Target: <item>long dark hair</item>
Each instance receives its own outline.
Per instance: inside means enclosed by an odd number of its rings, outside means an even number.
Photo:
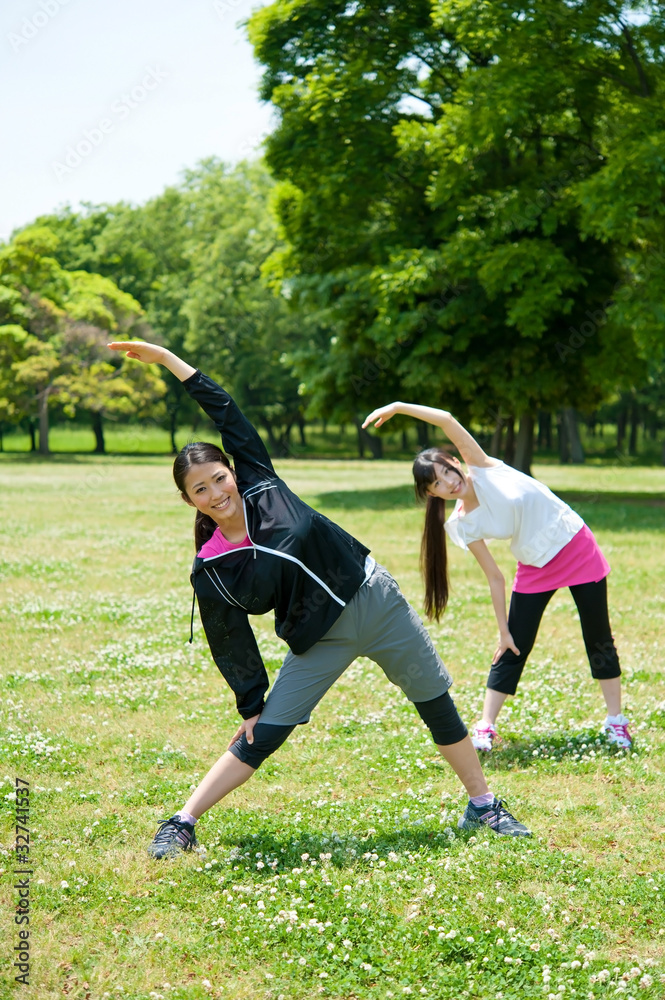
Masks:
[[[428,489],[437,477],[435,463],[456,472],[463,481],[464,476],[460,469],[453,463],[451,455],[439,448],[434,447],[424,450],[417,455],[413,464],[414,483],[416,498],[426,503],[425,520],[421,544],[420,563],[425,585],[425,612],[428,618],[439,620],[448,602],[449,588],[447,561],[446,534],[443,526],[446,519],[445,500],[428,494]]]
[[[175,458],[173,466],[173,474],[176,485],[184,500],[189,500],[185,485],[185,477],[192,466],[216,462],[220,463],[233,472],[229,459],[219,446],[205,442],[194,442],[184,446]],[[204,543],[210,539],[217,526],[216,522],[209,516],[197,510],[194,525],[194,534],[195,546],[197,553]]]

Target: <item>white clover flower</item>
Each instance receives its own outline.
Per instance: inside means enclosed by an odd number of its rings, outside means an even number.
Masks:
[[[342,943],[344,947],[350,950],[353,948],[353,942],[347,938],[343,939]]]
[[[472,936],[468,936],[467,935],[466,940],[468,943],[474,943],[475,941],[474,937]]]
[[[649,988],[653,983],[653,977],[648,974],[644,974],[639,981],[639,986],[643,989]]]
[[[504,929],[506,926],[506,922],[502,920],[498,920],[496,926],[501,929]]]
[[[61,888],[66,889],[64,888],[69,888],[69,884],[66,880],[62,880],[61,883]]]
[[[298,964],[301,966],[307,965],[306,964],[306,959],[303,957],[302,957],[298,960]]]

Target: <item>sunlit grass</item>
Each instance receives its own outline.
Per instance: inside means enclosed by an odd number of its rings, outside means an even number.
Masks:
[[[3,908],[12,913],[13,788],[15,775],[32,783],[31,998],[256,998],[277,1000],[421,997],[519,1000],[565,996],[663,998],[665,938],[662,801],[665,694],[663,685],[665,473],[657,469],[543,467],[536,470],[589,520],[611,562],[610,599],[614,631],[624,670],[626,706],[637,735],[635,752],[614,752],[598,734],[604,711],[586,663],[576,610],[568,592],[558,593],[549,607],[520,691],[502,717],[500,749],[484,763],[491,785],[535,831],[531,842],[458,835],[456,826],[465,798],[411,707],[370,661],[356,660],[313,716],[255,776],[198,824],[204,851],[159,864],[144,853],[159,819],[177,809],[227,743],[237,719],[231,696],[209,656],[199,623],[189,646],[191,512],[177,497],[165,458],[88,459],[0,463],[2,694]],[[422,513],[413,505],[408,462],[286,462],[279,469],[296,491],[370,545],[418,608],[423,602],[417,563]],[[486,584],[471,556],[452,550],[452,603],[443,621],[430,629],[455,678],[454,696],[467,723],[479,712],[495,631]],[[273,675],[285,650],[267,616],[255,622],[264,656]],[[505,544],[492,547],[509,580],[514,565]],[[6,961],[0,995],[10,995],[12,973]],[[9,919],[4,956],[12,953],[14,930]]]

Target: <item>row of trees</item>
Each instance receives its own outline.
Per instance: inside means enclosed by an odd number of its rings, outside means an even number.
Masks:
[[[246,412],[265,427],[273,449],[279,454],[292,425],[304,426],[304,402],[290,356],[313,324],[289,308],[286,297],[275,294],[261,275],[261,266],[278,245],[276,226],[267,206],[272,182],[263,164],[243,164],[233,170],[212,159],[187,174],[182,184],[143,205],[88,206],[81,212],[66,211],[37,219],[0,251],[0,349],[3,353],[0,389],[0,421],[6,423],[39,415],[40,449],[47,452],[48,409],[71,416],[80,411],[90,414],[99,451],[104,451],[103,418],[150,416],[169,428],[174,449],[178,421],[194,422],[198,415],[177,380],[166,373],[163,379],[146,369],[111,355],[105,345],[110,338],[152,337],[180,354],[184,353],[232,389]]]
[[[290,433],[310,415],[357,425],[359,446],[380,455],[380,440],[359,430],[359,420],[370,408],[394,397],[444,404],[487,434],[520,468],[529,469],[537,414],[546,439],[549,414],[556,413],[562,457],[581,460],[576,414],[614,405],[619,434],[642,419],[655,431],[665,417],[665,107],[663,100],[665,17],[660,5],[574,0],[526,0],[497,4],[466,0],[417,0],[402,6],[387,0],[275,0],[252,16],[248,32],[265,70],[261,94],[280,115],[266,146],[266,162],[229,168],[210,159],[145,206],[92,206],[39,219],[0,251],[0,422],[39,412],[44,449],[48,408],[89,413],[103,449],[102,417],[149,413],[174,428],[193,417],[179,384],[108,359],[99,346],[108,336],[152,335],[225,381],[252,418],[264,426],[274,452],[286,451]]]

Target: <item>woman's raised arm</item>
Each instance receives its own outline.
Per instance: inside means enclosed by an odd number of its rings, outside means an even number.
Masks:
[[[370,423],[380,428],[387,420],[396,415],[407,415],[440,427],[449,439],[458,449],[464,461],[468,465],[481,468],[496,465],[497,461],[487,455],[472,435],[447,411],[417,404],[411,404],[397,401],[374,410],[365,420],[362,426],[366,428]]]
[[[192,375],[196,373],[197,369],[188,364],[162,346],[138,341],[131,342],[112,342],[106,346],[115,351],[125,351],[127,357],[138,360],[144,363],[154,363],[161,364],[173,373],[180,381],[184,381]]]

